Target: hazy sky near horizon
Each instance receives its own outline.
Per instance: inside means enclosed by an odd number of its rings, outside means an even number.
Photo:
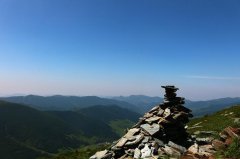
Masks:
[[[163,96],[163,91],[159,86],[172,83],[181,89],[180,94],[188,99],[199,100],[227,97],[240,97],[240,0],[234,0],[0,0],[0,95],[27,94],[50,95],[56,94],[69,95],[86,95],[109,96],[139,94],[154,96]]]

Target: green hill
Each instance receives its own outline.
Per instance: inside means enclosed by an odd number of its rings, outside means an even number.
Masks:
[[[59,119],[49,115],[48,113],[41,112],[23,105],[16,104],[0,101],[0,136],[1,144],[0,151],[1,155],[8,155],[12,156],[20,154],[24,158],[37,155],[39,152],[47,154],[49,153],[56,152],[60,148],[66,146],[78,146],[77,142],[66,137],[66,135],[72,131],[64,122]]]
[[[17,141],[27,143],[25,144],[31,143],[31,145],[40,149],[47,150],[50,152],[54,152],[58,148],[67,145],[71,145],[75,142],[70,140],[64,135],[73,131],[72,128],[67,125],[61,120],[45,112],[38,111],[34,109],[22,105],[4,102],[0,102],[0,119],[2,132],[4,133],[4,136],[14,137]],[[58,142],[56,145],[56,141]]]
[[[82,146],[100,142],[111,141],[119,137],[119,133],[115,127],[119,128],[117,124],[110,125],[116,120],[125,123],[125,126],[135,121],[131,121],[132,119],[136,119],[139,115],[126,109],[115,106],[99,106],[98,111],[94,111],[95,107],[83,110],[79,110],[79,112],[67,111],[53,111],[43,112],[23,105],[0,101],[0,155],[5,159],[11,159],[15,158],[20,159],[33,159],[39,156],[51,156],[58,152],[59,149],[76,148]],[[113,115],[115,112],[111,115],[111,111],[116,110],[119,112],[123,112],[133,117],[125,121],[128,118],[119,118]],[[95,116],[97,116],[98,112],[101,112],[101,118],[108,117],[108,121],[98,119],[93,117],[95,112]],[[127,127],[121,127],[119,131],[121,131]],[[87,115],[92,112],[92,117]],[[85,112],[89,113],[84,114]]]
[[[67,135],[72,138],[82,142],[82,145],[86,145],[96,143],[102,142],[111,141],[117,138],[118,136],[107,123],[102,122],[101,120],[97,120],[86,115],[80,113],[69,111],[50,111],[52,112],[47,112],[62,120],[70,127],[72,128],[73,132]]]
[[[198,131],[214,131],[219,132],[223,130],[225,128],[229,126],[235,126],[240,127],[240,105],[236,105],[229,108],[224,109],[215,113],[211,115],[207,115],[203,117],[199,118],[195,118],[191,120],[190,121],[188,125],[189,127],[188,131],[191,133]]]
[[[94,106],[86,108],[81,109],[77,112],[84,114],[89,117],[98,121],[101,121],[107,124],[112,128],[114,132],[120,136],[122,136],[123,135],[126,128],[129,128],[137,122],[140,116],[140,114],[121,108],[117,106],[112,105],[110,106]]]
[[[118,120],[127,119],[136,122],[140,116],[141,115],[134,112],[124,109],[121,108],[115,105],[104,106],[100,105],[96,105],[91,107],[85,108],[78,110],[78,112],[86,115],[89,117],[94,118],[94,119],[103,121],[107,123],[108,123],[113,120]]]

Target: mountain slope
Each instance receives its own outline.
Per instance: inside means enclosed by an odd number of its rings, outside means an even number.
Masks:
[[[186,106],[192,110],[195,117],[202,116],[207,114],[211,114],[218,111],[223,109],[225,108],[232,107],[230,106],[240,104],[240,97],[235,97],[237,98],[223,98],[211,100],[205,101],[186,101]]]
[[[75,147],[79,144],[73,140],[66,138],[65,134],[68,134],[71,130],[71,128],[65,125],[65,123],[58,119],[47,114],[48,113],[41,112],[23,105],[16,104],[0,101],[0,147],[0,153],[6,158],[10,158],[17,155],[19,159],[21,156],[31,158],[35,156],[39,155],[43,153],[48,155],[48,152],[56,152],[60,148],[66,146],[70,146]]]
[[[118,136],[122,136],[123,135],[126,128],[129,128],[133,126],[138,120],[141,115],[137,113],[113,105],[109,106],[103,106],[97,105],[99,106],[94,106],[86,108],[84,108],[78,111],[80,113],[87,115],[87,116],[96,120],[101,121],[109,125]]]
[[[59,119],[52,116],[47,113],[41,112],[23,105],[16,104],[0,101],[0,115],[1,131],[3,136],[7,136],[12,138],[18,141],[26,144],[30,143],[30,145],[39,149],[46,150],[49,152],[55,152],[59,147],[68,146],[76,143],[75,142],[66,138],[65,134],[72,132],[72,129]]]
[[[87,108],[78,112],[68,111],[51,111],[45,112],[34,109],[24,105],[0,101],[0,153],[2,158],[9,159],[15,158],[22,159],[32,159],[38,156],[49,156],[61,149],[68,148],[75,148],[80,146],[102,142],[111,141],[119,137],[118,131],[117,133],[115,129],[116,125],[112,126],[112,121],[118,120],[125,124],[133,123],[138,118],[138,114],[117,106],[95,106]],[[107,120],[100,120],[99,118],[93,117],[99,114],[101,114],[101,119],[109,119]],[[114,111],[121,112],[120,116],[116,116]],[[121,127],[121,131],[126,128],[125,126]]]
[[[189,129],[188,131],[192,133],[196,131],[214,131],[219,132],[223,130],[225,128],[229,126],[238,127],[240,127],[240,105],[236,105],[229,108],[224,109],[215,113],[211,115],[206,115],[206,116],[193,119],[188,123]]]
[[[126,108],[130,110],[137,110],[136,106],[123,101],[118,101],[118,100],[102,98],[94,96],[86,96],[82,97],[74,96],[64,96],[58,95],[54,96],[42,97],[44,96],[27,95],[29,96],[25,96],[5,97],[1,97],[0,99],[6,101],[15,103],[24,104],[40,110],[73,110],[91,106],[98,105],[117,105],[121,107]]]
[[[68,135],[80,141],[85,141],[87,144],[99,142],[111,141],[117,138],[118,136],[119,135],[115,134],[109,125],[105,123],[100,120],[96,120],[96,119],[81,113],[70,111],[49,111],[50,114],[62,120],[69,126],[73,129],[75,134]]]
[[[106,123],[108,123],[113,120],[123,120],[127,119],[136,122],[140,116],[141,115],[131,111],[129,111],[125,109],[119,107],[115,105],[105,106],[101,105],[98,105],[90,107],[86,108],[83,108],[77,111],[80,113],[85,114],[85,115],[94,119],[103,121]]]

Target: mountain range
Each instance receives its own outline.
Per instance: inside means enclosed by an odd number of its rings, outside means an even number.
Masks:
[[[68,110],[74,111],[79,109],[97,105],[117,105],[120,107],[125,108],[138,113],[143,114],[154,106],[157,105],[163,101],[163,98],[159,97],[152,97],[141,95],[122,96],[107,98],[102,98],[95,96],[85,96],[81,97],[75,96],[63,96],[59,95],[46,97],[42,96],[29,95],[27,96],[1,97],[0,100],[2,100],[15,103],[22,104],[30,106],[39,110],[51,111],[55,110],[56,111],[70,111]],[[196,117],[205,115],[213,113],[227,107],[234,105],[240,104],[240,96],[235,98],[223,98],[204,101],[196,101],[186,100],[185,106],[191,109]]]
[[[7,159],[11,159],[15,158],[20,159],[33,159],[40,156],[52,156],[62,149],[76,148],[81,146],[115,140],[124,133],[124,129],[131,127],[138,119],[142,114],[150,109],[154,106],[162,102],[163,99],[159,97],[151,97],[140,95],[135,95],[126,97],[120,96],[121,97],[102,98],[94,96],[79,97],[75,96],[51,96],[47,97],[30,95],[28,96],[4,97],[0,98],[0,150],[1,158]],[[186,106],[192,110],[195,117],[213,113],[224,108],[231,107],[229,106],[240,104],[240,98],[223,98],[207,101],[194,101],[186,100]]]
[[[22,104],[30,106],[39,110],[55,110],[60,111],[71,110],[75,110],[91,106],[98,105],[117,105],[123,108],[126,108],[130,110],[134,110],[135,111],[137,109],[135,105],[122,101],[112,99],[102,98],[95,96],[86,96],[82,97],[74,96],[64,96],[60,95],[50,96],[44,97],[46,96],[28,95],[26,96],[21,96],[5,97],[1,97],[0,100],[2,100],[15,103]]]
[[[226,98],[222,98],[210,100],[202,101],[197,101],[185,100],[185,106],[192,110],[195,117],[199,117],[204,115],[211,114],[218,111],[231,106],[240,104],[240,97],[238,97],[232,98],[228,97]],[[136,105],[139,109],[137,110],[141,113],[143,113],[149,110],[154,106],[157,105],[163,101],[163,98],[159,97],[152,97],[141,95],[132,95],[130,96],[126,96],[112,97],[113,99],[127,102],[131,104]]]

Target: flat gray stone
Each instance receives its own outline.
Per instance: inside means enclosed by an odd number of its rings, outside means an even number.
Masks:
[[[164,110],[160,108],[157,115],[160,116],[164,113]]]
[[[132,136],[127,138],[128,141],[132,141],[136,140],[136,136]]]
[[[189,147],[188,150],[189,152],[193,154],[197,154],[199,150],[198,144],[195,143],[195,144]]]
[[[109,150],[105,150],[97,152],[96,151],[95,156],[94,154],[91,158],[90,156],[90,159],[101,159],[105,157],[107,155],[108,151]]]
[[[212,156],[212,154],[216,152],[216,150],[215,152],[212,146],[213,145],[202,145],[204,146],[199,146],[199,148],[198,155],[203,156]]]
[[[164,142],[156,138],[154,138],[154,141],[160,146],[164,146]]]
[[[186,152],[188,150],[186,148],[180,145],[173,143],[175,142],[169,141],[168,144],[169,146],[178,150],[179,150],[182,154]]]
[[[171,115],[171,110],[168,108],[166,108],[164,112],[164,117],[166,118]]]
[[[161,107],[158,106],[156,106],[152,108],[149,112],[150,113],[154,112],[155,111]]]
[[[165,152],[167,154],[171,156],[175,156],[176,158],[176,156],[180,157],[181,155],[182,154],[178,151],[166,145],[165,144],[165,148],[164,146],[163,149]]]
[[[134,145],[140,142],[144,137],[144,135],[142,134],[138,134],[140,135],[134,136],[137,138],[133,141],[129,141],[125,143],[125,147],[126,146]]]
[[[138,128],[133,128],[129,130],[128,131],[124,136],[126,138],[130,138],[136,134],[136,133],[140,131],[140,129]]]
[[[144,118],[149,118],[153,116],[154,115],[150,113],[146,113],[144,116]]]
[[[213,135],[218,133],[215,131],[197,131],[193,133],[196,135],[201,135],[199,134],[206,135]]]
[[[89,158],[90,159],[97,159],[95,155],[94,155]]]
[[[143,140],[142,139],[142,143],[144,143],[144,144],[148,142],[150,138],[149,136],[145,136]]]
[[[196,138],[196,140],[197,142],[210,143],[212,142],[214,138],[210,137],[205,137],[207,138]]]
[[[115,146],[118,147],[123,147],[128,140],[129,139],[122,137],[124,138],[121,138]]]
[[[142,128],[151,135],[153,135],[159,131],[160,130],[160,126],[159,125],[154,123],[155,124],[149,125],[150,124],[145,124],[141,125],[141,129]]]
[[[153,156],[152,155],[152,151],[148,146],[146,143],[145,146],[141,151],[141,155],[142,153],[141,158],[145,158]]]
[[[157,121],[162,117],[154,116],[156,117],[151,117],[145,120],[146,122],[150,122],[151,123],[152,122]]]
[[[234,123],[238,123],[236,124],[240,123],[240,118],[234,118]]]
[[[137,147],[134,151],[134,157],[135,159],[139,159],[141,156],[141,150],[138,148]]]

